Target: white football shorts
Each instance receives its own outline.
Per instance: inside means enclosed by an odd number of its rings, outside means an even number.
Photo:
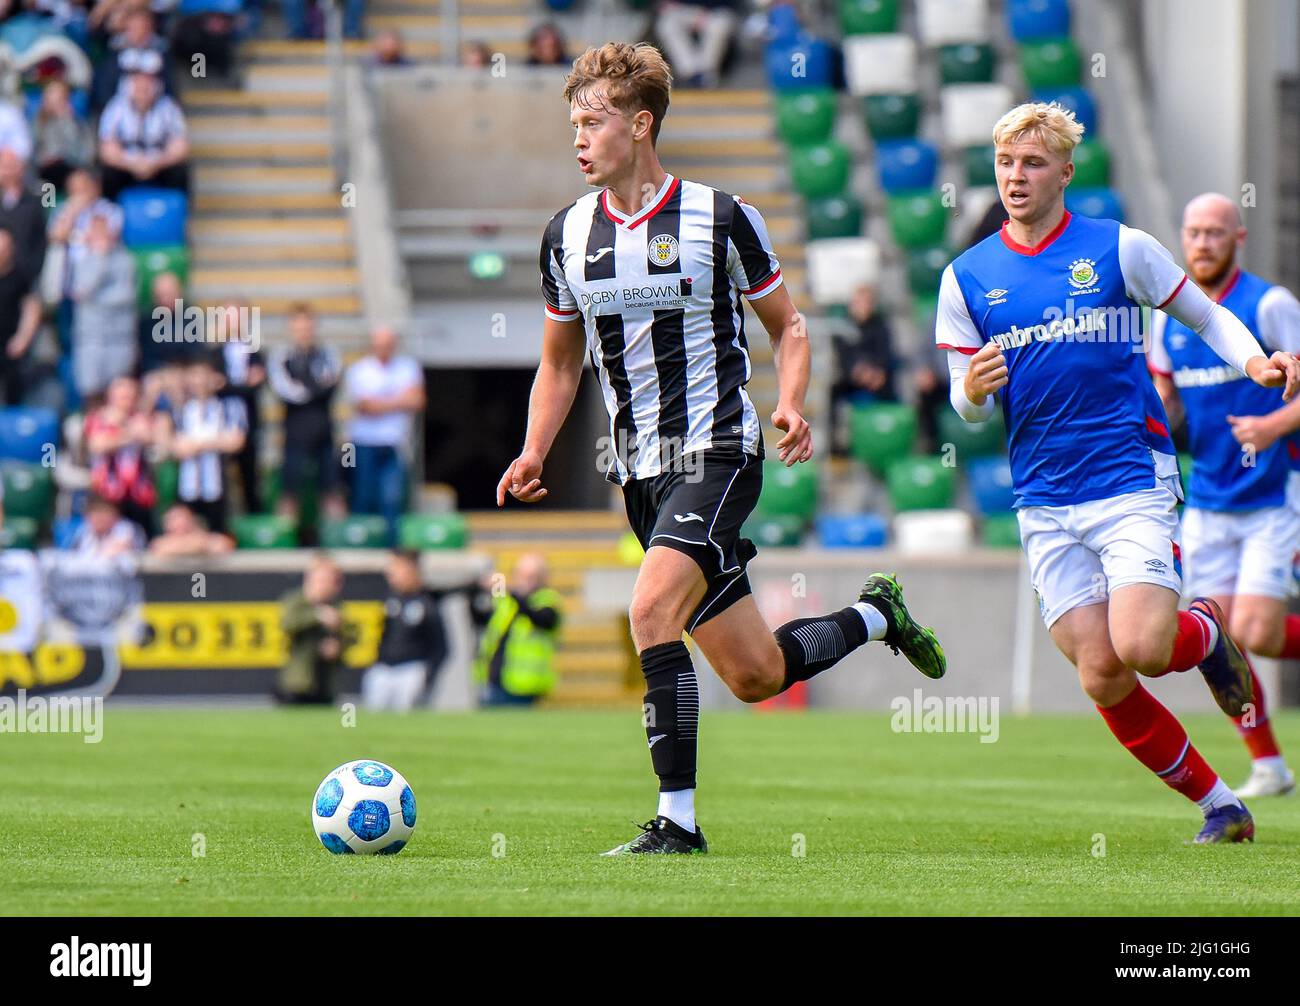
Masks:
[[[1186,589],[1189,596],[1251,595],[1286,600],[1296,593],[1294,562],[1296,549],[1300,544],[1300,510],[1285,505],[1237,512],[1217,512],[1187,506],[1183,515],[1182,542]]]

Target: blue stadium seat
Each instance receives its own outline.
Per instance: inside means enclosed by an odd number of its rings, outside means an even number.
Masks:
[[[878,171],[882,188],[890,195],[896,195],[907,191],[931,189],[934,185],[938,167],[938,153],[934,146],[926,141],[914,139],[900,139],[879,142],[876,147]]]
[[[244,5],[243,0],[181,0],[179,10],[180,14],[195,14],[214,13],[235,16],[242,12]]]
[[[819,544],[826,548],[868,548],[885,546],[887,536],[887,522],[878,515],[869,513],[853,515],[825,515],[817,519],[815,523]]]
[[[990,515],[1009,512],[1015,504],[1011,473],[1007,459],[1004,455],[971,459],[966,465],[967,476],[972,495],[981,514]]]
[[[771,7],[768,17],[768,36],[770,40],[788,43],[795,41],[801,29],[797,8],[793,4],[781,3]]]
[[[70,517],[57,519],[53,522],[52,535],[54,546],[59,549],[67,549],[71,547],[72,541],[84,522],[82,516],[72,516]]]
[[[1057,102],[1074,113],[1076,118],[1085,126],[1085,135],[1095,135],[1097,126],[1097,111],[1094,99],[1085,88],[1077,86],[1058,88],[1040,88],[1032,92],[1032,100],[1044,102]]]
[[[39,465],[46,459],[46,444],[58,445],[59,440],[59,421],[57,411],[44,408],[11,407],[0,410],[0,458],[19,460]]]
[[[129,247],[160,245],[182,245],[186,243],[185,231],[188,212],[188,200],[184,193],[175,190],[149,187],[133,187],[123,191],[119,198],[123,213],[123,241]]]
[[[812,87],[830,87],[832,83],[832,60],[829,46],[826,41],[801,31],[790,40],[775,40],[768,45],[765,57],[765,64],[769,81],[773,89],[780,91],[795,90]]]
[[[1079,189],[1067,188],[1065,195],[1066,208],[1073,214],[1092,218],[1111,219],[1123,222],[1124,218],[1123,202],[1117,192],[1109,188],[1087,188]]]
[[[1070,12],[1068,0],[1011,0],[1006,10],[1010,34],[1015,41],[1022,42],[1051,37],[1068,36],[1070,32]]]

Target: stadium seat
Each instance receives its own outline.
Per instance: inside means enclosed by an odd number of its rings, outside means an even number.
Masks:
[[[955,469],[947,466],[938,457],[905,457],[897,460],[890,465],[885,476],[892,504],[896,512],[926,509],[943,509],[951,506],[955,493]]]
[[[953,509],[937,509],[899,513],[893,519],[893,534],[895,547],[901,552],[912,554],[929,554],[950,556],[964,552],[971,546],[974,537],[973,520],[965,511]]]
[[[842,144],[834,141],[804,147],[793,148],[790,152],[790,166],[792,182],[796,191],[805,198],[817,198],[841,194],[847,187],[850,169],[850,154]]]
[[[866,96],[863,100],[866,125],[873,139],[877,141],[916,136],[920,115],[920,104],[918,95],[914,93],[901,94],[879,94]]]
[[[769,39],[785,42],[793,41],[798,35],[802,27],[799,20],[799,12],[795,5],[788,3],[778,3],[771,7],[768,13],[767,31]]]
[[[905,457],[911,452],[917,433],[917,419],[915,410],[909,404],[877,402],[854,407],[850,415],[850,449],[853,457],[864,463],[878,475],[883,475],[894,462]]]
[[[872,548],[883,547],[887,540],[887,522],[877,514],[824,515],[816,519],[815,526],[819,544],[826,548]]]
[[[188,212],[188,200],[184,193],[175,190],[146,187],[133,187],[123,191],[119,197],[123,213],[122,240],[128,248],[184,245],[186,241],[186,224]]]
[[[1010,0],[1006,9],[1009,31],[1013,39],[1019,43],[1053,37],[1070,35],[1070,12],[1068,0]]]
[[[830,48],[826,42],[807,33],[802,32],[790,40],[775,40],[768,45],[765,56],[765,64],[769,81],[775,91],[788,91],[832,87],[833,80]]]
[[[916,0],[917,30],[922,43],[927,49],[964,42],[984,43],[990,38],[989,12],[987,0]]]
[[[914,139],[879,141],[876,146],[876,162],[881,186],[889,196],[907,192],[930,189],[934,184],[938,169],[939,154],[934,146],[926,141]]]
[[[1077,120],[1084,125],[1086,135],[1097,135],[1097,111],[1095,101],[1089,91],[1082,86],[1034,89],[1031,96],[1033,100],[1050,103],[1056,102],[1074,113]]]
[[[940,109],[943,140],[948,147],[963,148],[990,143],[993,127],[1000,117],[1016,103],[1011,88],[999,83],[947,85],[940,90]]]
[[[748,538],[761,548],[786,547],[796,547],[801,544],[805,522],[799,517],[792,515],[767,515],[757,512],[751,516],[742,529],[742,536]]]
[[[6,515],[5,521],[0,528],[0,549],[13,549],[34,550],[37,545],[39,526],[37,521],[30,518]]]
[[[880,35],[856,35],[845,38],[843,44],[844,71],[847,88],[851,94],[860,95],[911,93],[917,91],[916,64],[916,44],[911,36],[902,34],[884,34]]]
[[[1082,57],[1069,36],[1023,44],[1020,49],[1020,62],[1027,86],[1031,89],[1069,87],[1079,84],[1082,71]]]
[[[52,537],[55,548],[66,549],[70,548],[74,539],[84,522],[84,518],[80,516],[71,516],[71,517],[56,519],[52,525]]]
[[[142,311],[148,313],[152,307],[151,286],[156,275],[167,272],[175,273],[183,283],[189,278],[189,258],[187,248],[183,245],[170,246],[133,248],[132,252],[136,265],[139,304]]]
[[[971,492],[980,513],[986,516],[1011,512],[1015,501],[1010,468],[1006,457],[993,457],[975,458],[965,462],[964,467]]]
[[[846,194],[807,201],[805,207],[805,220],[808,240],[813,241],[829,239],[858,237],[862,234],[863,213],[862,206],[855,197]]]
[[[987,44],[964,43],[941,47],[938,56],[938,62],[941,86],[968,83],[987,83],[993,80],[995,65],[995,57],[993,47]]]
[[[171,458],[158,462],[154,469],[154,479],[157,496],[155,512],[160,515],[176,502],[177,498],[179,475],[179,463]]]
[[[816,510],[818,494],[818,471],[814,463],[797,464],[789,467],[779,460],[774,458],[763,461],[763,482],[760,496],[755,510],[767,516],[795,516],[805,523],[811,520]]]
[[[409,514],[399,518],[398,538],[400,546],[407,549],[456,549],[465,547],[468,539],[468,523],[464,515],[459,513],[441,513],[437,514]]]
[[[938,303],[938,294],[921,294],[914,296],[913,301],[912,315],[913,325],[919,330],[926,333],[933,332],[937,315]]]
[[[839,0],[839,16],[843,35],[884,34],[897,32],[898,23],[898,0]]]
[[[907,272],[910,289],[914,295],[934,295],[938,293],[943,272],[954,256],[946,247],[940,245],[926,248],[913,249],[907,252]]]
[[[388,543],[388,524],[382,516],[357,514],[338,519],[327,519],[321,521],[319,530],[321,546],[327,548],[382,548]]]
[[[919,248],[939,244],[943,241],[948,217],[948,212],[938,191],[931,191],[891,197],[888,201],[888,215],[892,234],[897,244],[904,249]]]
[[[1095,138],[1086,138],[1074,149],[1073,156],[1075,171],[1070,187],[1083,188],[1100,188],[1110,186],[1110,156],[1108,148],[1102,140]]]
[[[996,409],[987,421],[979,424],[968,424],[950,408],[940,410],[937,423],[937,432],[940,444],[945,445],[951,444],[958,464],[963,465],[972,459],[1005,453],[1006,437],[1004,420],[1000,409]]]
[[[30,518],[41,524],[47,521],[52,515],[56,489],[51,469],[38,464],[10,461],[0,467],[0,476],[3,480],[4,492],[4,512],[6,520],[18,517]]]
[[[1086,217],[1117,220],[1123,223],[1124,217],[1123,204],[1117,192],[1108,188],[1077,189],[1071,186],[1066,189],[1065,198],[1066,207],[1071,213]]]
[[[14,406],[0,409],[0,459],[11,459],[38,464],[47,459],[51,449],[59,443],[59,416],[54,410],[36,407]]]
[[[881,252],[878,244],[869,238],[841,238],[812,241],[805,246],[808,281],[814,301],[819,304],[843,304],[848,302],[855,289],[864,284],[874,285],[879,281],[881,270]]]
[[[778,133],[785,142],[793,146],[802,146],[822,143],[830,139],[835,119],[837,102],[834,92],[828,89],[811,89],[803,91],[792,91],[776,94],[776,124]]]
[[[179,7],[180,15],[203,14],[221,14],[233,17],[241,13],[244,8],[244,0],[181,0]]]
[[[988,516],[983,519],[981,541],[988,548],[1008,549],[1021,548],[1021,543],[1018,519],[1014,513],[1003,513]]]
[[[289,516],[265,514],[246,514],[232,517],[229,523],[238,548],[245,549],[273,549],[294,548],[298,545],[297,528],[294,519]]]
[[[973,187],[996,185],[995,166],[995,149],[993,144],[967,147],[964,152],[967,180],[967,185]]]

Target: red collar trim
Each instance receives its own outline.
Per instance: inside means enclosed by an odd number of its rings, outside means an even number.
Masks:
[[[1007,229],[1010,221],[1005,221],[999,233],[1004,244],[1013,252],[1027,256],[1035,256],[1041,253],[1057,239],[1066,229],[1072,218],[1071,213],[1065,209],[1061,220],[1054,229],[1034,246],[1027,246],[1014,241],[1009,235]]]
[[[1216,303],[1220,304],[1229,296],[1241,279],[1242,272],[1240,267],[1236,267],[1233,274],[1228,282],[1223,289],[1214,299]]]
[[[602,209],[610,220],[629,229],[634,229],[638,226],[652,217],[663,208],[680,185],[680,179],[668,175],[665,184],[665,188],[661,195],[654,204],[643,209],[633,216],[625,216],[611,206],[608,200],[608,189],[602,190],[600,201]]]

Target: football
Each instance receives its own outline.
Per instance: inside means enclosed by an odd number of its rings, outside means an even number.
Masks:
[[[416,804],[412,789],[401,774],[389,766],[370,758],[346,763],[331,771],[317,788],[311,810],[313,829],[325,849],[334,854],[395,854],[405,847],[414,830],[416,822]]]

